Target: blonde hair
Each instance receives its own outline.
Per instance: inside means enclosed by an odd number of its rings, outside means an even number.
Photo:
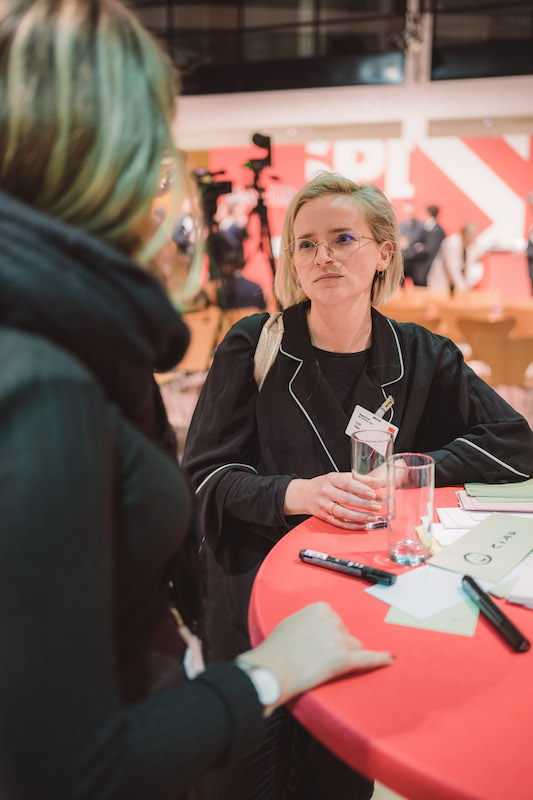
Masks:
[[[331,195],[344,195],[356,204],[363,213],[372,235],[379,244],[389,240],[393,246],[393,253],[387,269],[380,275],[376,273],[372,287],[371,298],[372,305],[382,304],[396,291],[403,274],[403,262],[401,253],[399,227],[392,206],[382,191],[372,184],[359,185],[342,176],[327,172],[320,172],[296,194],[288,208],[283,225],[280,256],[277,267],[274,285],[275,293],[283,309],[308,299],[297,281],[297,273],[287,248],[294,238],[294,221],[300,209],[308,202],[316,198]]]
[[[160,175],[162,157],[176,155],[171,128],[177,92],[174,71],[169,60],[135,16],[116,0],[3,0],[0,6],[0,188],[49,215],[95,235],[130,254],[140,246],[132,231],[149,211]]]

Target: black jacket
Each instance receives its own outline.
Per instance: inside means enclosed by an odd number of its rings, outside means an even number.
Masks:
[[[259,394],[254,379],[254,351],[267,314],[255,315],[236,323],[218,349],[191,424],[182,465],[191,476],[201,508],[210,583],[209,625],[212,654],[217,657],[247,646],[246,617],[249,594],[256,571],[272,544],[303,518],[283,516],[284,491],[292,477],[310,478],[323,473],[350,470],[350,440],[344,431],[354,406],[359,404],[375,412],[390,393],[396,401],[386,417],[399,427],[394,452],[419,451],[434,456],[437,486],[459,484],[469,481],[499,482],[526,479],[533,471],[533,435],[526,421],[465,365],[461,353],[452,342],[414,324],[399,324],[372,310],[372,345],[368,362],[356,385],[348,414],[343,410],[320,368],[311,343],[306,320],[306,303],[285,310],[282,346]]]
[[[418,241],[423,246],[421,250],[417,250],[414,244],[408,249],[412,259],[411,272],[416,285],[427,285],[427,278],[432,264],[436,256],[440,246],[445,237],[445,233],[442,227],[437,223],[430,229],[423,228]]]
[[[162,658],[151,663],[152,639],[169,618],[167,568],[191,538],[192,500],[190,490],[174,459],[169,429],[152,370],[171,367],[185,350],[189,335],[156,281],[115,250],[92,237],[54,221],[0,193],[0,583],[0,797],[12,800],[152,800],[174,796],[190,779],[243,750],[262,733],[263,722],[257,696],[248,677],[233,664],[215,665],[195,680],[176,687],[179,674],[165,674],[169,690],[156,694]],[[130,664],[141,664],[145,672],[132,682]]]

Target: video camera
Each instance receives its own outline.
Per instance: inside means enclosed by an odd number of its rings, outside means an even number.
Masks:
[[[250,159],[249,161],[245,162],[243,166],[248,167],[252,169],[257,179],[259,173],[265,166],[271,166],[271,137],[263,135],[259,133],[255,133],[252,137],[252,142],[257,146],[267,150],[267,155],[260,159]]]
[[[224,174],[226,170],[220,170],[216,172],[210,172],[204,168],[199,168],[193,171],[200,193],[205,222],[210,229],[213,225],[217,207],[217,203],[219,196],[232,192],[232,181],[215,181],[214,178],[219,175]]]

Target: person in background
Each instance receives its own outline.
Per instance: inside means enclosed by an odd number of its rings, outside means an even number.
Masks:
[[[198,541],[192,493],[175,460],[175,447],[153,373],[176,365],[188,344],[188,331],[152,272],[152,259],[167,236],[164,230],[146,239],[155,222],[151,209],[163,158],[177,156],[171,134],[176,94],[173,69],[157,45],[123,4],[114,0],[5,0],[0,6],[0,364],[0,556],[2,592],[0,626],[0,796],[8,800],[171,800],[196,797],[194,780],[211,767],[223,765],[263,739],[265,715],[301,691],[350,670],[391,664],[390,654],[367,652],[328,605],[318,602],[282,622],[264,643],[232,662],[203,667],[194,630],[201,626],[201,589],[195,565]]]
[[[206,538],[202,550],[208,575],[207,632],[209,658],[233,658],[248,648],[247,611],[253,582],[261,563],[275,543],[310,514],[345,531],[357,531],[376,520],[375,478],[352,478],[349,439],[345,432],[359,405],[373,414],[382,408],[383,418],[398,428],[394,451],[426,452],[436,460],[436,485],[455,485],[467,481],[504,482],[525,479],[533,473],[533,435],[525,420],[465,365],[462,354],[452,342],[413,323],[401,324],[382,316],[374,307],[385,302],[397,289],[403,273],[398,225],[390,202],[376,186],[357,184],[339,175],[320,173],[294,196],[285,218],[274,288],[283,312],[280,318],[258,313],[234,325],[217,350],[189,429],[182,464],[196,489]],[[239,765],[212,775],[210,797],[223,800],[276,797],[275,778],[284,787],[291,776],[300,781],[300,798],[369,798],[373,787],[332,757],[282,710],[270,719],[269,748],[259,748]],[[255,352],[264,330],[272,361],[270,369],[259,378]],[[393,403],[387,411],[381,406],[390,395]],[[286,764],[292,742],[295,761]],[[277,346],[269,335],[277,330]]]
[[[445,232],[438,222],[439,208],[435,205],[429,205],[426,210],[426,218],[422,226],[422,230],[417,241],[414,242],[411,249],[412,271],[413,283],[418,286],[427,286],[428,275],[436,255],[445,236]]]
[[[215,218],[218,222],[218,230],[226,242],[226,260],[233,264],[234,269],[243,269],[245,262],[243,242],[248,238],[247,228],[248,222],[248,216],[244,206],[237,197],[223,195],[219,201]]]
[[[226,309],[255,308],[259,310],[264,310],[266,305],[264,296],[260,285],[243,276],[243,269],[245,262],[243,242],[249,237],[246,228],[248,221],[248,216],[242,203],[236,197],[224,196],[219,203],[215,219],[218,223],[218,232],[217,236],[220,242],[218,262],[216,266],[219,274],[218,278],[214,277],[205,287],[206,292],[212,303]]]
[[[256,309],[261,311],[265,309],[266,304],[263,292],[259,284],[244,277],[241,269],[235,269],[232,263],[228,261],[224,261],[220,268],[221,278],[216,284],[216,289],[212,300],[223,309],[240,309],[247,308]]]
[[[452,234],[443,240],[429,272],[427,284],[429,288],[437,290],[448,289],[452,295],[455,290],[464,291],[472,289],[478,284],[483,275],[484,269],[480,259],[485,249],[477,240],[479,232],[479,226],[474,222],[467,222],[463,227],[460,233]]]
[[[416,218],[414,203],[408,201],[403,204],[404,218],[399,226],[401,238],[401,246],[403,258],[404,276],[413,278],[413,265],[417,252],[413,245],[419,241],[423,230],[423,223]]]
[[[528,272],[532,287],[532,295],[533,293],[533,222],[529,229],[526,253],[528,264]],[[529,211],[533,213],[533,191],[526,196],[526,203]]]
[[[171,237],[180,255],[192,259],[195,251],[195,236],[197,232],[195,221],[191,211],[191,204],[189,198],[185,198],[183,202],[181,210],[174,222]]]

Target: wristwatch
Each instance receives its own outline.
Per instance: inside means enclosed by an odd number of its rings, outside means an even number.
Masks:
[[[269,706],[275,704],[280,698],[281,694],[281,690],[279,682],[273,672],[261,666],[252,664],[245,660],[237,659],[234,663],[247,674],[254,686],[260,702],[263,706]]]

